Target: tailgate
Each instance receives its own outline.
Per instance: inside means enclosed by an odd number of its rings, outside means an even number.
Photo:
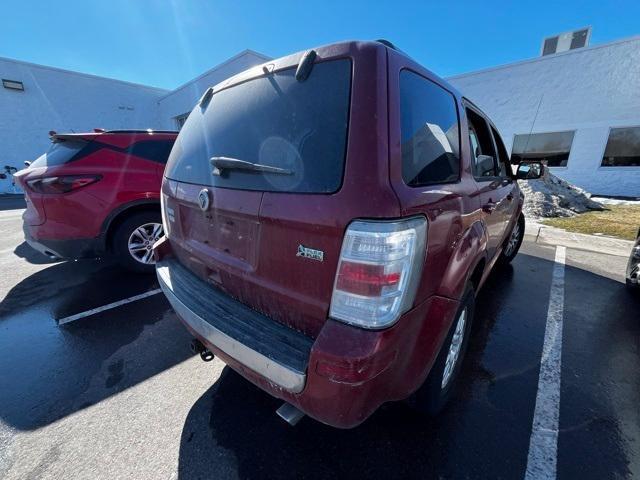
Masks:
[[[360,96],[356,109],[351,102],[353,61],[343,56],[334,60],[318,62],[303,82],[295,78],[296,63],[269,71],[258,69],[255,77],[244,78],[231,86],[229,82],[211,90],[190,114],[177,139],[168,161],[163,184],[164,222],[172,248],[181,263],[202,279],[253,309],[311,337],[317,336],[327,318],[344,233],[351,220],[360,217],[387,217],[399,214],[397,199],[389,188],[386,143],[377,141],[381,130],[360,128],[351,133],[350,115],[356,115],[371,128],[379,125],[371,120],[386,118],[370,94]],[[361,80],[378,82],[378,75],[360,75]],[[372,56],[370,65],[375,73],[378,58]],[[351,148],[359,148],[359,156],[348,153]]]
[[[285,198],[270,198],[270,194],[261,192],[247,192],[210,188],[167,181],[163,190],[174,193],[164,197],[165,208],[170,221],[169,236],[174,252],[181,262],[202,279],[227,293],[232,297],[269,317],[311,336],[316,336],[326,319],[345,226],[353,216],[343,209],[344,215],[334,214],[340,209],[342,201],[335,197],[319,197],[289,196]],[[198,203],[198,196],[202,190],[207,190],[212,206],[208,211],[202,211]],[[311,224],[309,212],[317,212]]]

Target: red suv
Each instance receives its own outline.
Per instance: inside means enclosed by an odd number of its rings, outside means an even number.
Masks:
[[[517,253],[524,235],[523,199],[497,129],[480,110],[441,79],[385,42],[354,42],[336,44],[281,58],[244,72],[206,92],[180,132],[168,162],[162,187],[165,238],[155,245],[159,283],[181,319],[196,338],[193,344],[206,360],[214,354],[253,383],[286,402],[278,412],[292,424],[304,413],[331,426],[347,428],[360,424],[384,402],[404,399],[415,393],[416,404],[433,413],[440,410],[451,393],[469,337],[476,294],[496,263],[508,263]],[[520,167],[520,177],[539,177],[539,163]]]
[[[27,207],[23,216],[25,239],[35,249],[51,257],[67,259],[98,257],[113,253],[124,266],[137,271],[153,271],[154,262],[151,247],[162,234],[160,211],[160,188],[163,170],[178,132],[150,131],[107,131],[97,130],[91,133],[57,134],[51,131],[52,147],[26,168],[16,173],[15,177],[25,192]]]

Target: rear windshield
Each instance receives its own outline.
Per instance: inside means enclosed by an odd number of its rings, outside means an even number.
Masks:
[[[58,142],[52,143],[48,151],[31,163],[31,167],[45,167],[61,165],[66,163],[72,159],[87,144],[86,142],[66,141],[62,141]]]
[[[316,64],[307,79],[301,83],[295,79],[295,67],[266,76],[254,79],[216,93],[205,107],[196,106],[181,131],[169,158],[165,174],[169,178],[183,182],[228,188],[248,190],[318,193],[333,193],[341,186],[345,158],[351,76],[351,62],[346,58]],[[211,157],[224,157],[282,169],[287,173],[278,173],[226,168],[215,173],[210,161]]]

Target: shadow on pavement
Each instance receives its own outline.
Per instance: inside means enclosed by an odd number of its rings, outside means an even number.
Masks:
[[[507,267],[502,275],[493,275],[479,297],[473,330],[473,343],[467,354],[458,393],[448,408],[438,418],[430,419],[419,414],[403,402],[386,404],[360,426],[351,430],[338,430],[306,418],[292,429],[274,414],[281,403],[248,382],[227,367],[215,385],[200,398],[189,414],[183,430],[180,453],[179,479],[191,479],[211,477],[224,478],[236,476],[243,478],[423,478],[434,472],[445,472],[454,477],[514,476],[514,471],[523,471],[526,460],[526,450],[506,461],[496,463],[491,458],[478,454],[480,450],[495,448],[499,450],[498,444],[514,444],[523,447],[529,441],[526,432],[532,416],[526,415],[520,428],[514,427],[505,432],[503,421],[524,405],[532,411],[534,400],[528,399],[513,406],[513,394],[508,393],[523,382],[535,382],[538,366],[533,356],[522,358],[519,372],[511,377],[490,371],[491,365],[483,361],[484,350],[492,335],[502,339],[502,334],[495,331],[496,322],[501,320],[502,305],[511,297],[520,295],[512,286],[513,268]],[[542,334],[533,336],[521,331],[519,336],[531,338],[539,352],[542,342]],[[538,269],[548,276],[549,267],[537,259],[532,259]],[[498,393],[490,390],[495,383],[499,383]],[[517,300],[514,309],[523,314]],[[539,299],[546,303],[547,297],[545,292]],[[471,447],[477,452],[464,452]],[[524,283],[534,282],[525,278]]]
[[[195,403],[187,417],[182,433],[179,462],[179,479],[204,478],[523,478],[525,470],[534,409],[553,262],[522,254],[516,261],[516,268],[507,267],[499,274],[493,274],[479,295],[470,348],[465,359],[456,395],[446,410],[437,418],[431,419],[419,415],[402,402],[385,405],[362,425],[352,430],[337,430],[306,418],[292,429],[274,414],[281,402],[258,389],[227,367],[216,383]],[[590,433],[607,435],[598,445],[599,451],[611,451],[610,456],[625,466],[625,454],[620,445],[620,433],[614,427]],[[626,293],[620,283],[574,268],[578,277],[588,277],[601,288]],[[611,407],[604,405],[602,410],[610,414]],[[585,463],[569,457],[566,462]]]
[[[13,253],[17,256],[24,259],[29,263],[37,265],[46,264],[51,264],[59,262],[61,260],[55,260],[50,258],[34,249],[25,241],[24,241],[15,248]]]
[[[20,430],[33,430],[53,422],[143,381],[189,358],[188,343],[191,337],[169,312],[170,307],[162,295],[156,295],[59,327],[53,319],[78,313],[141,293],[157,287],[155,275],[138,275],[123,271],[109,263],[97,261],[59,262],[29,276],[10,290],[0,307],[0,422]]]

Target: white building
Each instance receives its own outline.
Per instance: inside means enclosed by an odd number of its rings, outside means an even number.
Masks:
[[[177,130],[206,88],[248,68],[265,62],[270,58],[250,50],[246,50],[172,91],[122,81],[4,58],[0,58],[0,77],[2,81],[0,88],[0,172],[5,171],[5,165],[20,168],[24,168],[24,161],[34,159],[50,147],[49,131],[66,132],[90,131],[94,128],[117,129],[154,129]],[[4,180],[0,180],[0,193],[12,193],[16,191],[10,176]]]
[[[511,153],[525,158],[546,160],[555,174],[596,194],[640,197],[640,37],[548,55],[550,49],[560,50],[572,47],[571,36],[547,39],[542,57],[452,77],[448,80],[489,115],[500,130]],[[31,160],[48,148],[48,131],[85,131],[96,127],[109,129],[130,128],[178,129],[206,88],[250,67],[267,61],[270,57],[246,50],[172,91],[12,60],[0,58],[0,74],[4,88],[0,88],[0,171],[5,164],[21,168],[25,160]],[[0,192],[11,192],[11,180],[0,180]],[[582,30],[584,44],[588,42],[589,33]]]
[[[448,79],[455,87],[487,113],[499,129],[509,150],[526,158],[547,158],[550,164],[564,165],[551,168],[552,173],[595,194],[618,196],[640,197],[640,36],[606,44],[577,49],[452,77]],[[529,137],[529,133],[549,134]]]

